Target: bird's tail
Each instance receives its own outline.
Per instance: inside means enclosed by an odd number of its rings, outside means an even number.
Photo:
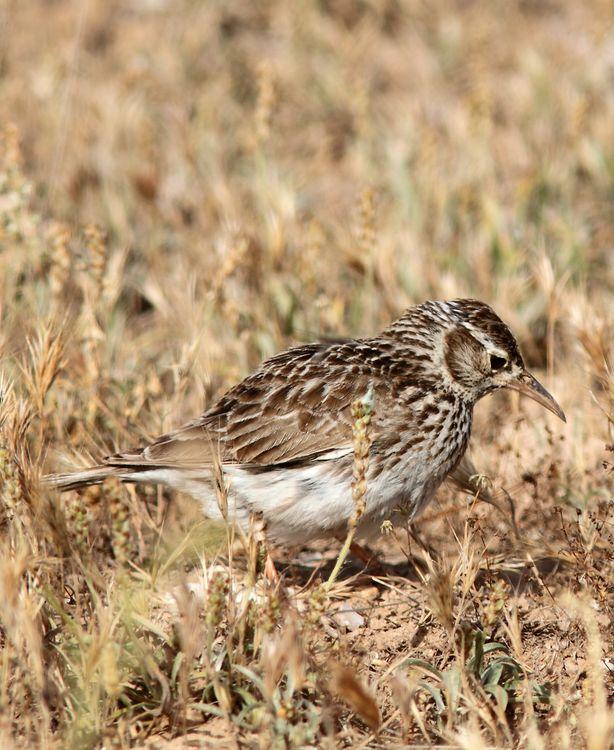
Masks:
[[[121,476],[121,467],[106,465],[98,465],[79,471],[62,474],[51,474],[44,477],[43,482],[49,486],[59,490],[61,492],[79,489],[87,486],[101,483],[110,477]]]

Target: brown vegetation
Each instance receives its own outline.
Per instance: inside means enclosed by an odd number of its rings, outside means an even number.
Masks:
[[[0,11],[0,744],[3,748],[370,747],[440,744],[465,748],[607,748],[614,730],[611,711],[614,665],[612,578],[614,466],[613,292],[614,288],[612,10],[608,2],[337,0],[247,3],[152,0],[9,0]],[[263,583],[261,545],[203,520],[189,499],[113,483],[61,496],[40,487],[41,473],[76,466],[160,433],[195,415],[266,355],[316,335],[374,333],[413,301],[465,295],[489,301],[518,335],[529,366],[541,375],[568,415],[566,427],[529,403],[502,393],[479,404],[471,452],[495,501],[491,504],[446,487],[409,534],[384,527],[378,547],[390,573],[372,579],[350,560],[331,587],[324,586],[340,548],[331,544],[286,556],[279,592]]]

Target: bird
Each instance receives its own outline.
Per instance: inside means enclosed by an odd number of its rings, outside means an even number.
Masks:
[[[73,490],[114,477],[129,483],[156,483],[195,497],[207,517],[233,523],[246,530],[258,518],[268,541],[276,545],[299,546],[312,540],[342,535],[355,509],[351,489],[354,456],[352,404],[369,393],[372,405],[364,514],[360,518],[358,535],[367,538],[380,530],[384,521],[414,520],[427,505],[442,482],[460,466],[470,438],[474,406],[484,396],[502,388],[520,391],[566,422],[562,408],[526,368],[514,334],[489,305],[471,298],[427,302],[411,307],[376,337],[329,339],[292,347],[267,359],[199,417],[137,449],[117,453],[84,470],[46,476],[47,483],[62,491]],[[227,490],[225,508],[219,500],[220,473]]]

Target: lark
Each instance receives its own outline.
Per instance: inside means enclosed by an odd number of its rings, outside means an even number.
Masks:
[[[314,539],[343,534],[354,509],[351,491],[353,456],[351,404],[368,392],[373,394],[372,439],[368,463],[366,505],[359,531],[364,538],[379,530],[383,522],[416,517],[431,500],[440,484],[455,470],[464,455],[471,433],[473,410],[478,399],[504,387],[525,394],[565,421],[565,415],[555,400],[527,370],[512,332],[488,305],[476,300],[460,299],[449,301],[431,301],[412,307],[377,337],[318,342],[299,346],[273,356],[224,395],[201,416],[145,446],[108,456],[101,464],[72,474],[52,475],[46,479],[59,490],[73,490],[114,476],[125,482],[158,483],[196,498],[206,516],[233,522],[247,529],[255,517],[263,524],[267,538],[275,544],[299,545]],[[221,509],[215,485],[220,466],[228,491],[227,508]]]

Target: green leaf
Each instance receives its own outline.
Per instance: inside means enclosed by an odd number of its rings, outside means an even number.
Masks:
[[[551,690],[549,685],[536,683],[534,682],[532,686],[533,693],[536,700],[543,703],[550,704],[551,702]]]
[[[501,677],[505,665],[498,663],[491,663],[483,672],[481,676],[481,681],[483,685],[497,685]]]
[[[498,642],[490,642],[484,645],[484,651],[485,654],[493,652],[498,650],[503,652],[509,653],[508,649],[506,645]]]
[[[252,708],[257,705],[261,705],[262,702],[259,700],[245,688],[239,687],[234,687],[233,692],[237,693],[243,700],[244,704],[249,707]]]
[[[499,664],[509,666],[514,674],[521,674],[523,671],[521,666],[513,657],[507,656],[500,656],[492,660],[490,666]]]
[[[438,669],[428,662],[424,660],[416,658],[409,658],[403,662],[400,667],[406,666],[413,667],[420,669],[435,676],[440,680],[442,680],[442,672]]]
[[[483,665],[485,635],[483,631],[479,630],[474,630],[469,633],[467,637],[471,639],[470,655],[467,661],[467,667],[474,675],[479,675]]]
[[[455,713],[458,707],[461,690],[461,674],[458,666],[453,666],[443,671],[443,683],[446,689],[448,700],[448,708]]]
[[[184,653],[180,651],[175,657],[172,668],[171,673],[171,685],[175,685],[177,677],[183,661],[184,657]]]
[[[190,703],[190,707],[202,712],[204,714],[217,716],[223,718],[225,715],[224,711],[218,706],[211,704],[207,704],[199,702],[194,703]]]
[[[423,680],[418,683],[420,687],[428,691],[434,699],[437,709],[439,713],[445,713],[445,704],[440,690],[436,687],[430,684]]]
[[[266,694],[266,689],[263,681],[256,673],[249,669],[243,666],[239,665],[234,665],[234,669],[243,675],[258,688],[263,696],[267,695]]]
[[[497,684],[487,684],[484,688],[485,692],[491,694],[495,699],[501,711],[505,711],[507,707],[509,699],[508,693],[504,688]]]

